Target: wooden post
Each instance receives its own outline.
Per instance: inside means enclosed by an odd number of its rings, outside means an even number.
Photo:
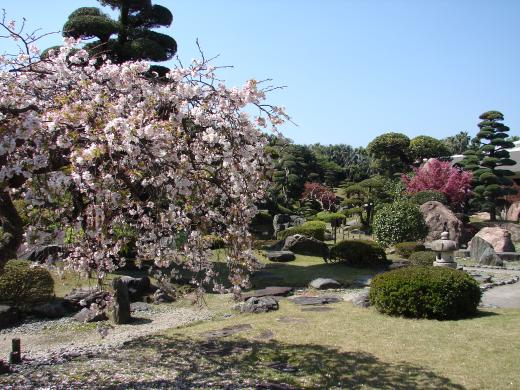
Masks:
[[[18,338],[13,338],[12,341],[12,351],[10,354],[10,358],[9,360],[11,364],[20,364],[21,362],[21,340]]]

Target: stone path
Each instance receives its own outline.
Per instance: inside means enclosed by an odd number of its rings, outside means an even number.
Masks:
[[[495,287],[484,292],[481,301],[481,306],[486,307],[509,308],[515,308],[520,309],[520,282],[518,282],[513,284],[509,285]],[[490,273],[495,273],[502,274],[502,273],[514,275],[520,275],[520,271],[508,270],[499,270],[495,269],[491,270],[486,268],[476,268],[472,267],[468,270]]]

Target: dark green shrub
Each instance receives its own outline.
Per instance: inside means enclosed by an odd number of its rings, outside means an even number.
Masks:
[[[412,202],[418,205],[421,205],[429,201],[437,201],[445,205],[447,204],[447,200],[446,195],[442,192],[434,190],[424,190],[426,191],[421,191],[410,195],[409,197]]]
[[[369,296],[371,303],[382,313],[397,316],[401,316],[413,318],[424,318],[444,320],[461,318],[473,315],[477,312],[477,307],[480,301],[481,293],[478,283],[469,275],[464,272],[448,268],[436,267],[406,267],[379,274],[372,279]]]
[[[420,251],[424,251],[425,249],[424,245],[416,242],[400,242],[402,243],[395,244],[395,248],[398,255],[404,258],[409,258],[412,253]]]
[[[259,211],[255,216],[252,221],[251,223],[254,225],[272,225],[273,221],[273,217],[268,212],[264,211]]]
[[[321,211],[315,215],[315,219],[326,222],[327,223],[331,223],[334,221],[339,221],[341,222],[345,220],[345,215],[341,213],[337,213],[325,211]]]
[[[27,269],[31,267],[32,262],[27,260],[15,259],[11,259],[13,260],[10,260],[5,264],[4,269],[6,271],[10,269]]]
[[[21,261],[8,261],[5,267],[4,272],[0,277],[0,302],[2,303],[24,308],[30,307],[31,305],[48,301],[54,296],[54,282],[49,271],[41,267],[33,267],[35,268],[26,267]]]
[[[357,267],[384,267],[390,263],[387,259],[384,249],[380,245],[373,241],[367,240],[344,240],[331,247],[330,254],[330,260],[343,263],[350,266]]]
[[[429,266],[431,267],[436,258],[436,256],[435,252],[429,251],[419,251],[412,253],[409,258],[409,261],[411,265],[416,266],[424,266],[428,267]]]
[[[375,239],[383,245],[387,246],[402,242],[417,241],[426,237],[428,230],[422,214],[417,205],[410,202],[401,200],[390,204],[385,204],[375,215],[373,225],[373,232]]]
[[[322,241],[324,240],[324,235],[326,227],[325,223],[321,221],[309,221],[301,225],[289,228],[282,231],[277,234],[277,238],[281,240],[286,238],[291,235],[297,234],[301,234],[306,236],[315,238]]]

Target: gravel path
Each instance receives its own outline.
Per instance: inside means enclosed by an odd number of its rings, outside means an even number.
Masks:
[[[495,287],[485,291],[483,294],[481,302],[481,306],[485,307],[508,308],[520,308],[520,282],[518,282],[513,284]],[[520,271],[512,270],[493,269],[472,267],[467,269],[469,270],[492,274],[503,274],[516,275],[520,276]]]
[[[81,324],[70,318],[48,321],[37,321],[23,324],[18,327],[0,330],[0,350],[2,354],[1,358],[7,358],[6,354],[10,351],[12,338],[17,337],[21,339],[24,358],[39,360],[79,351],[103,349],[121,345],[125,342],[163,330],[183,326],[196,321],[212,319],[212,313],[204,308],[176,308],[166,305],[150,306],[149,310],[132,313],[133,320],[131,324],[117,326],[117,331],[112,331],[109,327],[107,336],[103,339],[97,328],[98,324]],[[102,322],[101,326],[111,326],[106,322]]]

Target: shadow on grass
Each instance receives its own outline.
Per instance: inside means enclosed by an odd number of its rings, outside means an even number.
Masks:
[[[342,352],[336,349],[319,345],[287,345],[275,341],[259,342],[244,340],[199,340],[176,337],[153,336],[135,340],[126,344],[121,350],[115,352],[111,358],[116,360],[112,366],[115,371],[119,365],[131,365],[132,371],[142,373],[148,380],[125,380],[120,383],[99,388],[111,389],[148,388],[162,387],[179,389],[190,388],[223,388],[230,389],[259,388],[288,389],[292,388],[313,389],[345,388],[352,389],[364,388],[421,389],[463,389],[463,387],[426,369],[405,363],[390,363],[381,361],[373,355],[363,352]],[[174,378],[163,378],[157,381],[153,376],[153,371],[175,373]]]

